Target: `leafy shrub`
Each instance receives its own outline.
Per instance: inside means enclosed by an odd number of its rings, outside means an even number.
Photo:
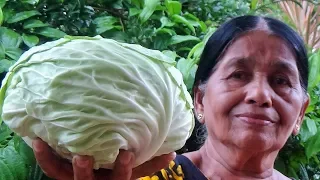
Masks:
[[[248,0],[236,1],[238,0],[180,0],[188,11],[191,13],[195,14],[200,19],[208,23],[213,23],[214,25],[218,25],[222,23],[228,19],[238,16],[248,14],[251,10],[250,5],[251,7],[251,2],[255,3],[254,1]]]

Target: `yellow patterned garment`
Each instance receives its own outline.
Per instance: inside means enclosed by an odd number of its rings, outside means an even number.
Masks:
[[[177,155],[176,159],[173,161],[171,161],[168,167],[150,176],[140,178],[139,180],[207,180],[207,179],[200,171],[189,159],[182,155]]]

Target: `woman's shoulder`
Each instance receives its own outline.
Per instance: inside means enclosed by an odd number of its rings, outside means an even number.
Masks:
[[[143,177],[139,179],[142,180],[151,180],[155,179],[164,180],[191,180],[195,179],[200,180],[207,180],[207,179],[200,171],[188,158],[183,155],[177,155],[175,159],[175,160],[170,162],[168,167],[161,170],[155,173],[151,176]]]

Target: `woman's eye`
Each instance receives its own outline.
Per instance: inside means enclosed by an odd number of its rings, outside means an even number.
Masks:
[[[247,78],[247,74],[244,72],[238,71],[240,72],[234,72],[231,76],[231,78],[241,80],[245,80]]]
[[[289,86],[290,84],[290,83],[286,78],[280,77],[275,77],[274,80],[274,84],[279,85],[284,85]]]

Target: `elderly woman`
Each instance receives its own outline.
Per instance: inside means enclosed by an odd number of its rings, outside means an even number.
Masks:
[[[128,152],[123,152],[119,155],[114,172],[92,172],[92,160],[87,157],[75,157],[73,163],[73,171],[71,165],[62,163],[52,155],[46,144],[39,140],[34,141],[35,154],[43,170],[50,176],[57,179],[91,179],[105,177],[105,179],[133,179],[139,177],[143,180],[152,179],[187,179],[191,180],[212,179],[289,179],[274,169],[274,163],[279,151],[284,145],[286,141],[291,134],[297,135],[301,126],[309,100],[306,89],[308,85],[308,68],[307,53],[302,40],[290,27],[277,20],[265,17],[249,16],[241,16],[233,19],[222,25],[211,37],[207,43],[202,55],[196,75],[193,91],[195,112],[200,123],[205,124],[208,135],[203,145],[199,150],[176,156],[174,161],[168,162],[174,158],[173,154],[165,155],[152,160],[132,170],[131,162],[134,157]]]

